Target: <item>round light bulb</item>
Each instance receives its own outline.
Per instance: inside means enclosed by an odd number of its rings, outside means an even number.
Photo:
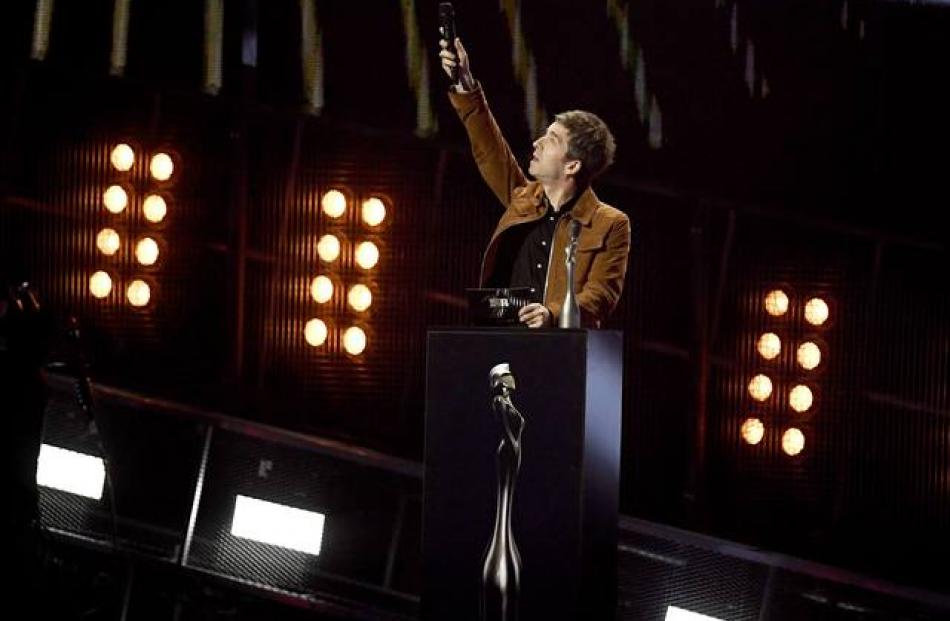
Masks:
[[[369,288],[363,284],[357,284],[350,288],[347,298],[349,305],[358,312],[362,312],[368,309],[372,303],[372,294]]]
[[[153,223],[161,222],[167,214],[167,204],[163,197],[159,195],[153,194],[146,197],[143,204],[143,212],[146,219]]]
[[[758,374],[752,378],[748,385],[750,396],[757,401],[764,401],[771,396],[773,388],[772,383],[769,377],[763,374]]]
[[[820,348],[813,342],[808,341],[803,343],[798,347],[796,357],[799,364],[806,370],[812,370],[820,365],[822,356]]]
[[[89,285],[90,293],[95,297],[101,299],[107,297],[111,291],[112,287],[112,280],[109,274],[104,271],[96,271],[90,278]]]
[[[115,169],[122,172],[126,172],[132,168],[135,159],[134,152],[130,145],[124,143],[120,143],[113,148],[110,156],[110,160]]]
[[[361,211],[363,220],[368,226],[373,227],[377,226],[384,221],[386,214],[386,208],[383,202],[379,198],[373,197],[363,202]]]
[[[136,244],[135,251],[135,255],[140,264],[147,266],[153,265],[157,261],[159,254],[159,247],[157,243],[153,238],[145,237]]]
[[[364,241],[357,246],[356,251],[356,262],[362,269],[367,270],[372,269],[378,263],[379,257],[379,251],[377,245],[370,241]]]
[[[764,436],[764,426],[761,420],[757,418],[748,418],[743,423],[740,430],[743,440],[752,445],[758,444]]]
[[[805,308],[805,318],[811,325],[819,326],[825,323],[829,316],[829,308],[827,304],[823,299],[816,297],[807,301]]]
[[[103,195],[103,203],[107,210],[116,214],[120,213],[128,206],[128,196],[124,188],[118,185],[113,185],[106,189]]]
[[[798,455],[804,449],[805,438],[803,433],[798,428],[790,428],[784,432],[782,439],[782,448],[784,452],[790,456]]]
[[[789,299],[783,290],[771,290],[766,296],[764,304],[767,312],[773,316],[779,316],[783,315],[787,312],[789,305]]]
[[[329,190],[323,197],[321,203],[324,213],[331,218],[339,218],[346,212],[346,198],[344,194],[337,190]]]
[[[117,252],[120,246],[120,238],[118,234],[114,229],[108,228],[103,228],[97,235],[96,241],[97,247],[103,254],[111,256]]]
[[[330,233],[321,237],[317,245],[317,251],[321,260],[328,263],[336,260],[340,253],[340,242],[338,238]]]
[[[798,385],[793,387],[789,394],[789,404],[792,409],[800,413],[804,412],[811,408],[814,400],[813,394],[810,388],[804,385]]]
[[[366,344],[366,337],[365,333],[360,327],[352,326],[346,330],[343,336],[343,345],[346,352],[354,356],[360,355],[365,350]]]
[[[757,350],[763,358],[770,360],[774,359],[781,353],[781,339],[774,333],[769,332],[761,335],[757,342]]]
[[[149,169],[153,178],[159,181],[166,181],[171,178],[174,171],[174,164],[171,156],[166,153],[161,152],[154,155],[151,159]]]
[[[307,321],[305,328],[305,338],[308,344],[314,347],[319,347],[325,343],[328,335],[328,329],[326,323],[320,319],[315,318]]]
[[[129,286],[127,290],[127,298],[130,304],[136,307],[142,307],[148,304],[150,299],[150,288],[148,284],[141,280],[134,280]]]
[[[326,303],[333,297],[334,286],[332,280],[326,276],[320,275],[312,280],[310,290],[312,298],[318,303]]]

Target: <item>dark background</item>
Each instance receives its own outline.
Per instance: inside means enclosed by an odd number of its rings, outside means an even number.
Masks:
[[[624,297],[608,326],[625,332],[625,392],[621,512],[674,524],[942,590],[949,589],[945,572],[924,572],[922,561],[946,557],[950,522],[950,303],[944,211],[950,100],[946,78],[950,10],[938,3],[665,1],[607,3],[628,12],[616,22],[600,2],[524,0],[517,9],[524,38],[513,37],[506,12],[491,2],[456,1],[457,26],[498,119],[517,155],[526,160],[531,136],[523,81],[512,64],[512,49],[528,49],[537,69],[537,99],[547,114],[578,106],[599,113],[618,135],[618,161],[597,186],[599,197],[627,212],[633,224],[633,247]],[[204,3],[132,0],[125,76],[109,77],[113,2],[56,2],[46,60],[30,60],[35,3],[5,2],[0,12],[0,266],[5,281],[30,280],[58,326],[71,314],[82,319],[97,381],[266,423],[343,440],[421,461],[426,327],[465,323],[463,288],[474,284],[482,250],[500,211],[480,181],[435,65],[437,2],[418,0],[412,6],[429,64],[430,102],[439,131],[420,136],[407,62],[405,17],[399,1],[316,1],[323,42],[326,107],[317,115],[305,110],[301,73],[298,2],[225,2],[223,87],[217,95],[202,93]],[[103,265],[94,234],[109,220],[98,199],[115,177],[107,159],[117,141],[131,142],[140,154],[168,147],[178,157],[158,266],[149,270],[154,302],[134,311],[116,293],[104,303],[88,295],[88,276]],[[324,312],[307,296],[308,281],[320,271],[314,241],[327,230],[364,236],[351,209],[346,223],[331,223],[319,213],[319,196],[335,186],[355,197],[385,196],[391,218],[378,234],[381,263],[365,280],[374,287],[366,353],[355,359],[342,353],[334,332],[326,349],[314,350],[303,339],[303,323],[321,311],[342,327],[354,319],[339,294]],[[739,427],[751,409],[744,385],[764,367],[754,352],[755,337],[767,327],[793,338],[806,335],[798,309],[783,325],[760,312],[762,295],[779,284],[791,291],[793,306],[818,292],[832,301],[832,321],[817,334],[827,346],[824,370],[809,379],[819,395],[813,413],[802,422],[807,448],[793,460],[780,451],[780,429],[793,421],[779,396],[762,407],[767,438],[754,448],[741,441]],[[768,369],[779,388],[799,379],[788,357]],[[242,63],[242,41],[257,39],[256,64]],[[356,270],[346,258],[333,274],[346,282]],[[136,271],[129,254],[115,259],[115,270]],[[141,162],[133,172],[139,192],[149,183]],[[630,31],[626,45],[618,34],[618,23]]]

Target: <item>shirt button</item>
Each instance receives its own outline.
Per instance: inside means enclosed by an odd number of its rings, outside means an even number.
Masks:
[[[549,216],[549,221],[554,221],[554,217],[553,216]]]
[[[546,246],[546,241],[542,240],[541,243],[542,246]]]
[[[541,269],[542,267],[542,263],[538,263],[537,266],[538,269]]]
[[[536,289],[532,287],[530,290],[531,293],[535,293],[536,291]]]

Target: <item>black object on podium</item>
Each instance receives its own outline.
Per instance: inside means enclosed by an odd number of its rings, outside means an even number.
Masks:
[[[622,388],[622,334],[614,331],[500,329],[500,328],[430,330],[428,337],[424,498],[422,619],[432,621],[614,619],[616,603],[616,560]]]

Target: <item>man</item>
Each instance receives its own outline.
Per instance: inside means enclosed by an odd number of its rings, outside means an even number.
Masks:
[[[479,84],[473,79],[468,56],[460,40],[456,38],[454,54],[445,40],[440,40],[442,67],[450,77],[458,70],[458,81],[448,95],[465,126],[482,177],[506,208],[485,251],[480,275],[481,287],[529,287],[532,301],[519,310],[519,321],[532,328],[556,326],[566,289],[565,249],[569,242],[570,218],[580,223],[575,266],[575,289],[584,327],[599,327],[616,306],[622,292],[630,244],[630,221],[624,213],[599,201],[589,184],[613,162],[615,147],[613,136],[602,120],[592,113],[577,110],[561,113],[533,145],[534,149],[528,172],[534,180],[527,180],[493,118]]]

